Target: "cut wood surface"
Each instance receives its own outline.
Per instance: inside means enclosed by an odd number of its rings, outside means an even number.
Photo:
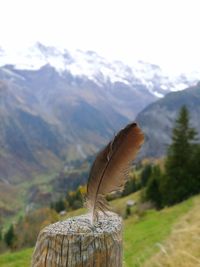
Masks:
[[[107,267],[122,267],[122,219],[117,214],[109,212],[107,216],[100,216],[98,222],[92,225],[90,219],[89,214],[71,218],[65,221],[61,221],[44,228],[39,234],[32,260],[32,267]]]

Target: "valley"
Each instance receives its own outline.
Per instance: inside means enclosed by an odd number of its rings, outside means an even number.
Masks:
[[[80,51],[72,52],[42,45],[38,43],[30,50],[19,57],[15,56],[11,62],[3,48],[0,54],[0,194],[0,223],[6,230],[12,222],[16,222],[21,218],[33,211],[45,207],[50,207],[51,203],[65,196],[67,192],[76,190],[79,185],[85,185],[88,178],[88,172],[96,154],[115,134],[119,130],[131,121],[136,121],[145,133],[145,143],[137,159],[136,164],[149,159],[163,159],[171,140],[171,133],[178,112],[183,104],[188,108],[191,118],[191,126],[196,128],[200,132],[199,108],[200,104],[200,87],[197,76],[183,75],[172,77],[165,75],[159,66],[141,61],[133,66],[120,62],[111,62],[91,51],[84,52]],[[74,213],[71,210],[70,216]]]

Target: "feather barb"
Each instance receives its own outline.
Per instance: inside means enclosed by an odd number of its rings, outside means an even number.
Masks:
[[[107,200],[106,202],[105,196],[110,193],[116,191],[123,190],[125,183],[127,180],[127,174],[130,169],[131,164],[144,141],[144,135],[141,130],[136,123],[133,123],[128,125],[117,134],[114,138],[103,150],[99,152],[91,168],[88,181],[87,188],[87,196],[86,203],[88,208],[91,213],[92,218],[92,222],[98,219],[98,213],[99,211],[104,213],[109,210],[109,206]]]

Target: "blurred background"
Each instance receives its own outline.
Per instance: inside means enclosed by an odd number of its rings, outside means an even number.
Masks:
[[[45,225],[76,215],[84,213],[83,202],[90,167],[98,151],[123,127],[135,120],[145,133],[145,142],[131,169],[128,181],[123,192],[109,195],[108,199],[116,212],[124,218],[124,266],[158,266],[183,267],[200,266],[200,225],[199,221],[200,187],[200,66],[199,10],[200,4],[198,0],[139,0],[87,0],[83,1],[79,0],[0,0],[0,203],[0,266],[19,267],[30,266],[31,257],[38,233]]]

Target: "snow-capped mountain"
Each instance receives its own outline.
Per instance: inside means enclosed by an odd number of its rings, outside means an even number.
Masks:
[[[10,51],[0,47],[0,66],[8,65],[14,65],[15,69],[28,70],[38,70],[43,66],[48,64],[56,69],[61,74],[66,71],[70,72],[73,76],[84,77],[94,82],[99,86],[103,86],[107,83],[112,83],[120,82],[126,85],[131,86],[141,85],[146,87],[149,91],[149,92],[157,97],[161,97],[170,91],[174,91],[181,90],[189,86],[196,84],[200,76],[200,72],[195,72],[186,74],[180,73],[180,75],[174,76],[168,75],[162,71],[162,70],[159,66],[141,61],[135,62],[130,66],[120,61],[109,61],[92,51],[86,51],[86,52],[79,50],[73,51],[69,51],[63,48],[57,48],[50,46],[46,46],[40,43],[37,43],[29,48],[18,51]]]
[[[1,153],[0,170],[0,177],[11,179],[17,175],[27,177],[31,170],[37,171],[53,168],[59,164],[84,158],[94,153],[112,137],[114,133],[129,122],[135,120],[137,114],[159,98],[171,91],[183,89],[197,83],[198,73],[193,76],[183,74],[176,77],[167,76],[159,66],[139,61],[130,66],[120,61],[110,61],[91,51],[69,51],[65,49],[46,46],[38,43],[32,47],[16,52],[0,47],[0,149]]]

